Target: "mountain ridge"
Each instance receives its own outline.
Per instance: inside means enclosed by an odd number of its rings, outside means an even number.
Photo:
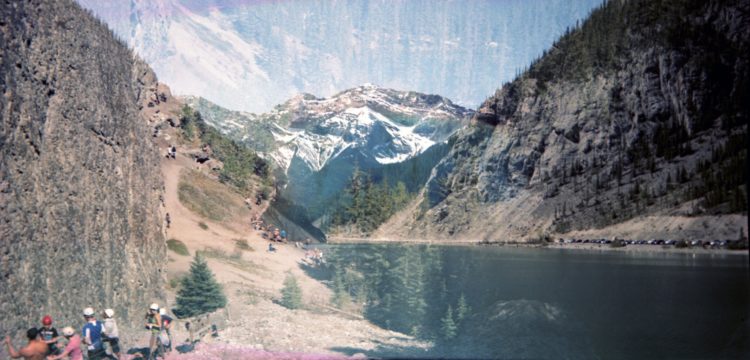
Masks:
[[[331,159],[349,147],[367,146],[367,135],[376,130],[385,132],[384,136],[397,140],[398,144],[391,147],[383,146],[390,141],[381,139],[371,158],[382,164],[400,162],[420,153],[436,142],[442,142],[461,125],[451,123],[455,120],[468,119],[473,112],[454,104],[447,98],[410,91],[398,91],[368,84],[343,91],[329,98],[319,98],[309,94],[299,94],[277,106],[270,113],[258,114],[224,109],[203,98],[191,97],[181,97],[186,103],[205,114],[207,122],[221,131],[274,159],[278,166],[287,171],[294,156],[298,155],[311,171],[318,171]]]
[[[199,111],[209,124],[274,161],[284,176],[280,176],[281,196],[285,199],[277,204],[279,215],[273,217],[291,226],[286,219],[291,219],[310,229],[309,233],[320,233],[312,227],[312,223],[325,224],[338,201],[353,172],[360,170],[371,173],[377,183],[387,178],[395,184],[402,179],[410,190],[416,187],[415,179],[405,179],[402,174],[412,174],[422,184],[427,178],[418,172],[430,171],[431,165],[409,165],[409,170],[400,173],[392,170],[420,156],[431,164],[436,160],[435,151],[429,151],[439,144],[444,144],[449,136],[467,123],[473,111],[457,105],[445,97],[409,91],[400,91],[367,84],[338,93],[331,98],[319,98],[309,94],[300,94],[275,107],[273,111],[263,114],[254,114],[227,110],[200,98],[182,98]],[[304,212],[298,206],[304,206]]]
[[[741,104],[748,93],[748,64],[741,55],[748,47],[747,2],[651,1],[607,1],[578,28],[570,30],[513,82],[504,85],[480,107],[470,126],[451,139],[453,145],[448,155],[437,165],[420,198],[407,211],[383,225],[377,235],[386,238],[428,238],[484,240],[532,240],[560,236],[619,236],[707,238],[717,237],[736,238],[746,225],[742,213],[745,207],[744,170],[747,115]],[[607,228],[630,222],[630,228]],[[649,216],[662,219],[647,222]]]

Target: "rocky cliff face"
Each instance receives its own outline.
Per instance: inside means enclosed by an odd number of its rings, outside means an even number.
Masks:
[[[688,223],[700,223],[708,217],[742,212],[745,205],[744,173],[747,118],[746,102],[750,80],[747,56],[750,30],[747,1],[631,1],[606,2],[579,28],[570,31],[516,80],[504,86],[482,105],[471,125],[451,140],[452,149],[434,171],[419,205],[384,226],[384,236],[510,240],[600,228],[649,215],[686,217]],[[694,236],[737,237],[743,219],[740,215],[733,221]]]
[[[147,65],[138,59],[100,22],[72,1],[5,1],[0,4],[0,74],[2,127],[0,131],[0,305],[0,334],[37,326],[43,314],[51,314],[59,325],[80,325],[83,307],[114,308],[123,326],[135,325],[147,303],[161,299],[163,281],[161,271],[166,259],[159,200],[163,187],[157,152],[150,140],[151,134],[143,115],[156,87],[156,78]]]

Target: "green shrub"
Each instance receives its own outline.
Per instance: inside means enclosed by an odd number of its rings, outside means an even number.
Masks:
[[[235,242],[236,249],[243,251],[254,251],[254,247],[253,249],[248,243],[246,239],[236,239]]]
[[[185,244],[179,240],[175,239],[170,239],[167,241],[167,245],[168,249],[176,253],[177,254],[184,256],[189,256],[190,254]]]
[[[206,230],[208,229],[207,223],[206,225],[204,222],[199,222],[198,225],[201,229]]]
[[[290,309],[299,309],[302,305],[302,291],[297,282],[296,278],[290,273],[288,273],[284,281],[284,285],[282,289],[282,294],[281,305]]]
[[[175,276],[168,279],[168,287],[174,290],[180,288],[182,280],[186,275],[187,274],[182,273],[175,275]]]
[[[225,250],[218,248],[210,247],[206,247],[199,252],[204,256],[210,258],[229,260],[240,260],[242,257],[242,251],[236,248],[231,254],[227,253]]]
[[[627,246],[624,240],[616,239],[610,243],[610,246],[613,248],[619,248]]]

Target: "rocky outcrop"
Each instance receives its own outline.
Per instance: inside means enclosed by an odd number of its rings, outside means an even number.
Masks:
[[[143,112],[157,87],[154,73],[115,37],[103,24],[70,0],[53,1],[3,1],[0,5],[0,83],[3,94],[0,101],[0,253],[0,333],[10,333],[36,325],[43,314],[51,314],[59,325],[80,325],[83,307],[114,308],[123,327],[135,325],[148,303],[162,299],[162,271],[166,258],[159,199],[163,188],[158,156]]]
[[[743,212],[745,195],[743,174],[746,154],[744,143],[747,126],[746,102],[750,77],[747,56],[750,21],[747,1],[630,1],[607,1],[582,26],[567,33],[520,77],[500,89],[482,105],[470,126],[451,139],[452,149],[435,169],[418,206],[411,207],[412,214],[385,224],[381,229],[391,237],[510,240],[539,238],[553,233],[563,236],[570,231],[600,228],[645,215],[694,217]],[[743,222],[736,221],[715,229],[707,222],[705,236],[736,236]]]

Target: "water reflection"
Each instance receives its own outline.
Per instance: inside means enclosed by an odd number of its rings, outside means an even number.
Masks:
[[[349,245],[326,247],[328,262],[317,276],[328,280],[334,293],[332,304],[348,311],[358,311],[379,326],[434,341],[436,347],[428,354],[413,354],[404,349],[367,355],[378,356],[500,358],[685,358],[743,357],[748,354],[748,287],[745,256],[704,256],[688,254],[602,252],[596,251],[566,251],[551,249],[516,249],[414,245]]]

